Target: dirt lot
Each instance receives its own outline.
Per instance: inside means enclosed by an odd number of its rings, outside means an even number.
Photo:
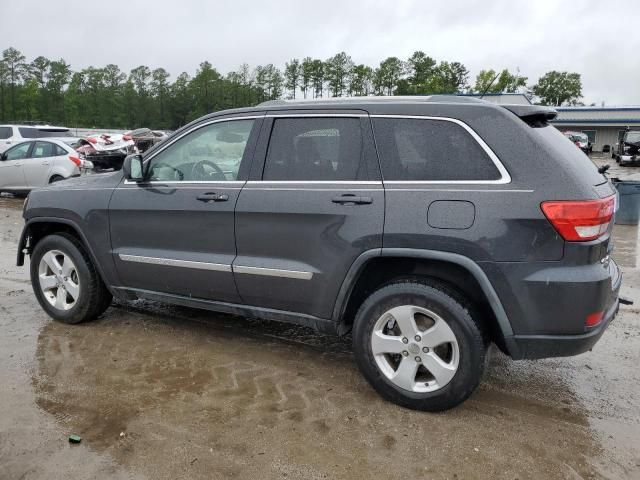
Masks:
[[[22,227],[21,200],[0,197],[0,479],[115,478],[354,478],[568,478],[640,478],[640,282],[637,228],[616,226],[616,258],[625,271],[624,295],[635,298],[635,307],[625,307],[592,352],[574,358],[515,362],[494,351],[480,390],[461,407],[442,414],[415,413],[385,402],[374,393],[357,371],[348,340],[321,336],[306,329],[149,303],[115,304],[95,323],[72,327],[50,321],[35,302],[26,269],[14,266],[17,237]],[[73,433],[83,436],[81,445],[70,445],[66,438]]]

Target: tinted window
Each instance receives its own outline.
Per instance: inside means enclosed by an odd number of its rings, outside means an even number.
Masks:
[[[493,162],[472,136],[462,127],[449,121],[420,119],[397,119],[378,118],[373,119],[376,141],[379,151],[384,180],[432,181],[496,180],[500,178],[500,174]]]
[[[239,169],[254,121],[250,120],[239,120],[214,123],[203,127],[185,136],[155,156],[151,161],[150,179],[160,181],[232,181],[237,179]]]
[[[71,132],[67,129],[52,129],[29,127],[19,127],[18,129],[20,133],[23,138],[34,138],[57,137],[64,137],[71,136]]]
[[[58,156],[69,155],[69,151],[68,153],[65,149],[58,145],[54,145],[55,149],[55,154],[53,155]]]
[[[593,161],[571,142],[554,126],[549,125],[545,127],[533,129],[531,131],[534,141],[544,147],[549,153],[550,157],[563,166],[562,168],[567,168],[579,173],[582,178],[588,178],[595,185],[605,181],[604,177],[598,172],[598,168]]]
[[[31,142],[25,142],[14,147],[6,151],[6,160],[18,160],[27,158],[27,154],[29,149],[31,145]]]
[[[0,127],[0,139],[9,139],[12,135],[12,127]]]
[[[316,181],[355,180],[366,176],[361,168],[362,146],[362,136],[359,118],[339,118],[291,118],[275,119],[273,127],[263,175],[263,180],[303,180]]]
[[[31,155],[32,158],[39,158],[50,157],[55,156],[55,145],[51,143],[47,142],[35,142],[35,145]]]

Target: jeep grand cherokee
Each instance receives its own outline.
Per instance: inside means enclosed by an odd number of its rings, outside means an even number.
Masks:
[[[123,300],[141,298],[304,325],[341,335],[352,330],[355,358],[364,376],[382,396],[403,406],[430,411],[451,408],[466,399],[479,384],[490,342],[515,359],[573,355],[590,350],[617,312],[621,275],[609,252],[616,198],[613,186],[582,153],[549,122],[556,114],[552,109],[536,106],[498,106],[474,98],[433,97],[272,102],[256,107],[214,113],[192,122],[141,156],[128,156],[123,171],[76,179],[32,192],[24,209],[25,227],[19,246],[18,265],[29,254],[33,290],[43,309],[56,320],[73,323],[94,319],[105,311],[113,296]]]

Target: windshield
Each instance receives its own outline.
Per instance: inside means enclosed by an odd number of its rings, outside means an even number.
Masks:
[[[640,142],[640,131],[632,131],[627,133],[625,141],[629,143],[636,143]]]

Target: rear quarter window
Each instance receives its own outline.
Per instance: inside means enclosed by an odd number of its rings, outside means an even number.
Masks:
[[[374,118],[373,121],[376,144],[378,148],[384,180],[411,181],[491,181],[500,179],[501,175],[495,164],[480,145],[462,126],[447,120]]]
[[[607,180],[603,175],[598,172],[598,168],[592,160],[579,148],[569,139],[555,127],[550,125],[540,128],[532,128],[529,130],[535,141],[545,146],[549,153],[551,159],[559,165],[567,167],[578,174],[593,185],[602,183]]]
[[[12,127],[0,127],[0,139],[7,139],[11,138],[12,134]]]

